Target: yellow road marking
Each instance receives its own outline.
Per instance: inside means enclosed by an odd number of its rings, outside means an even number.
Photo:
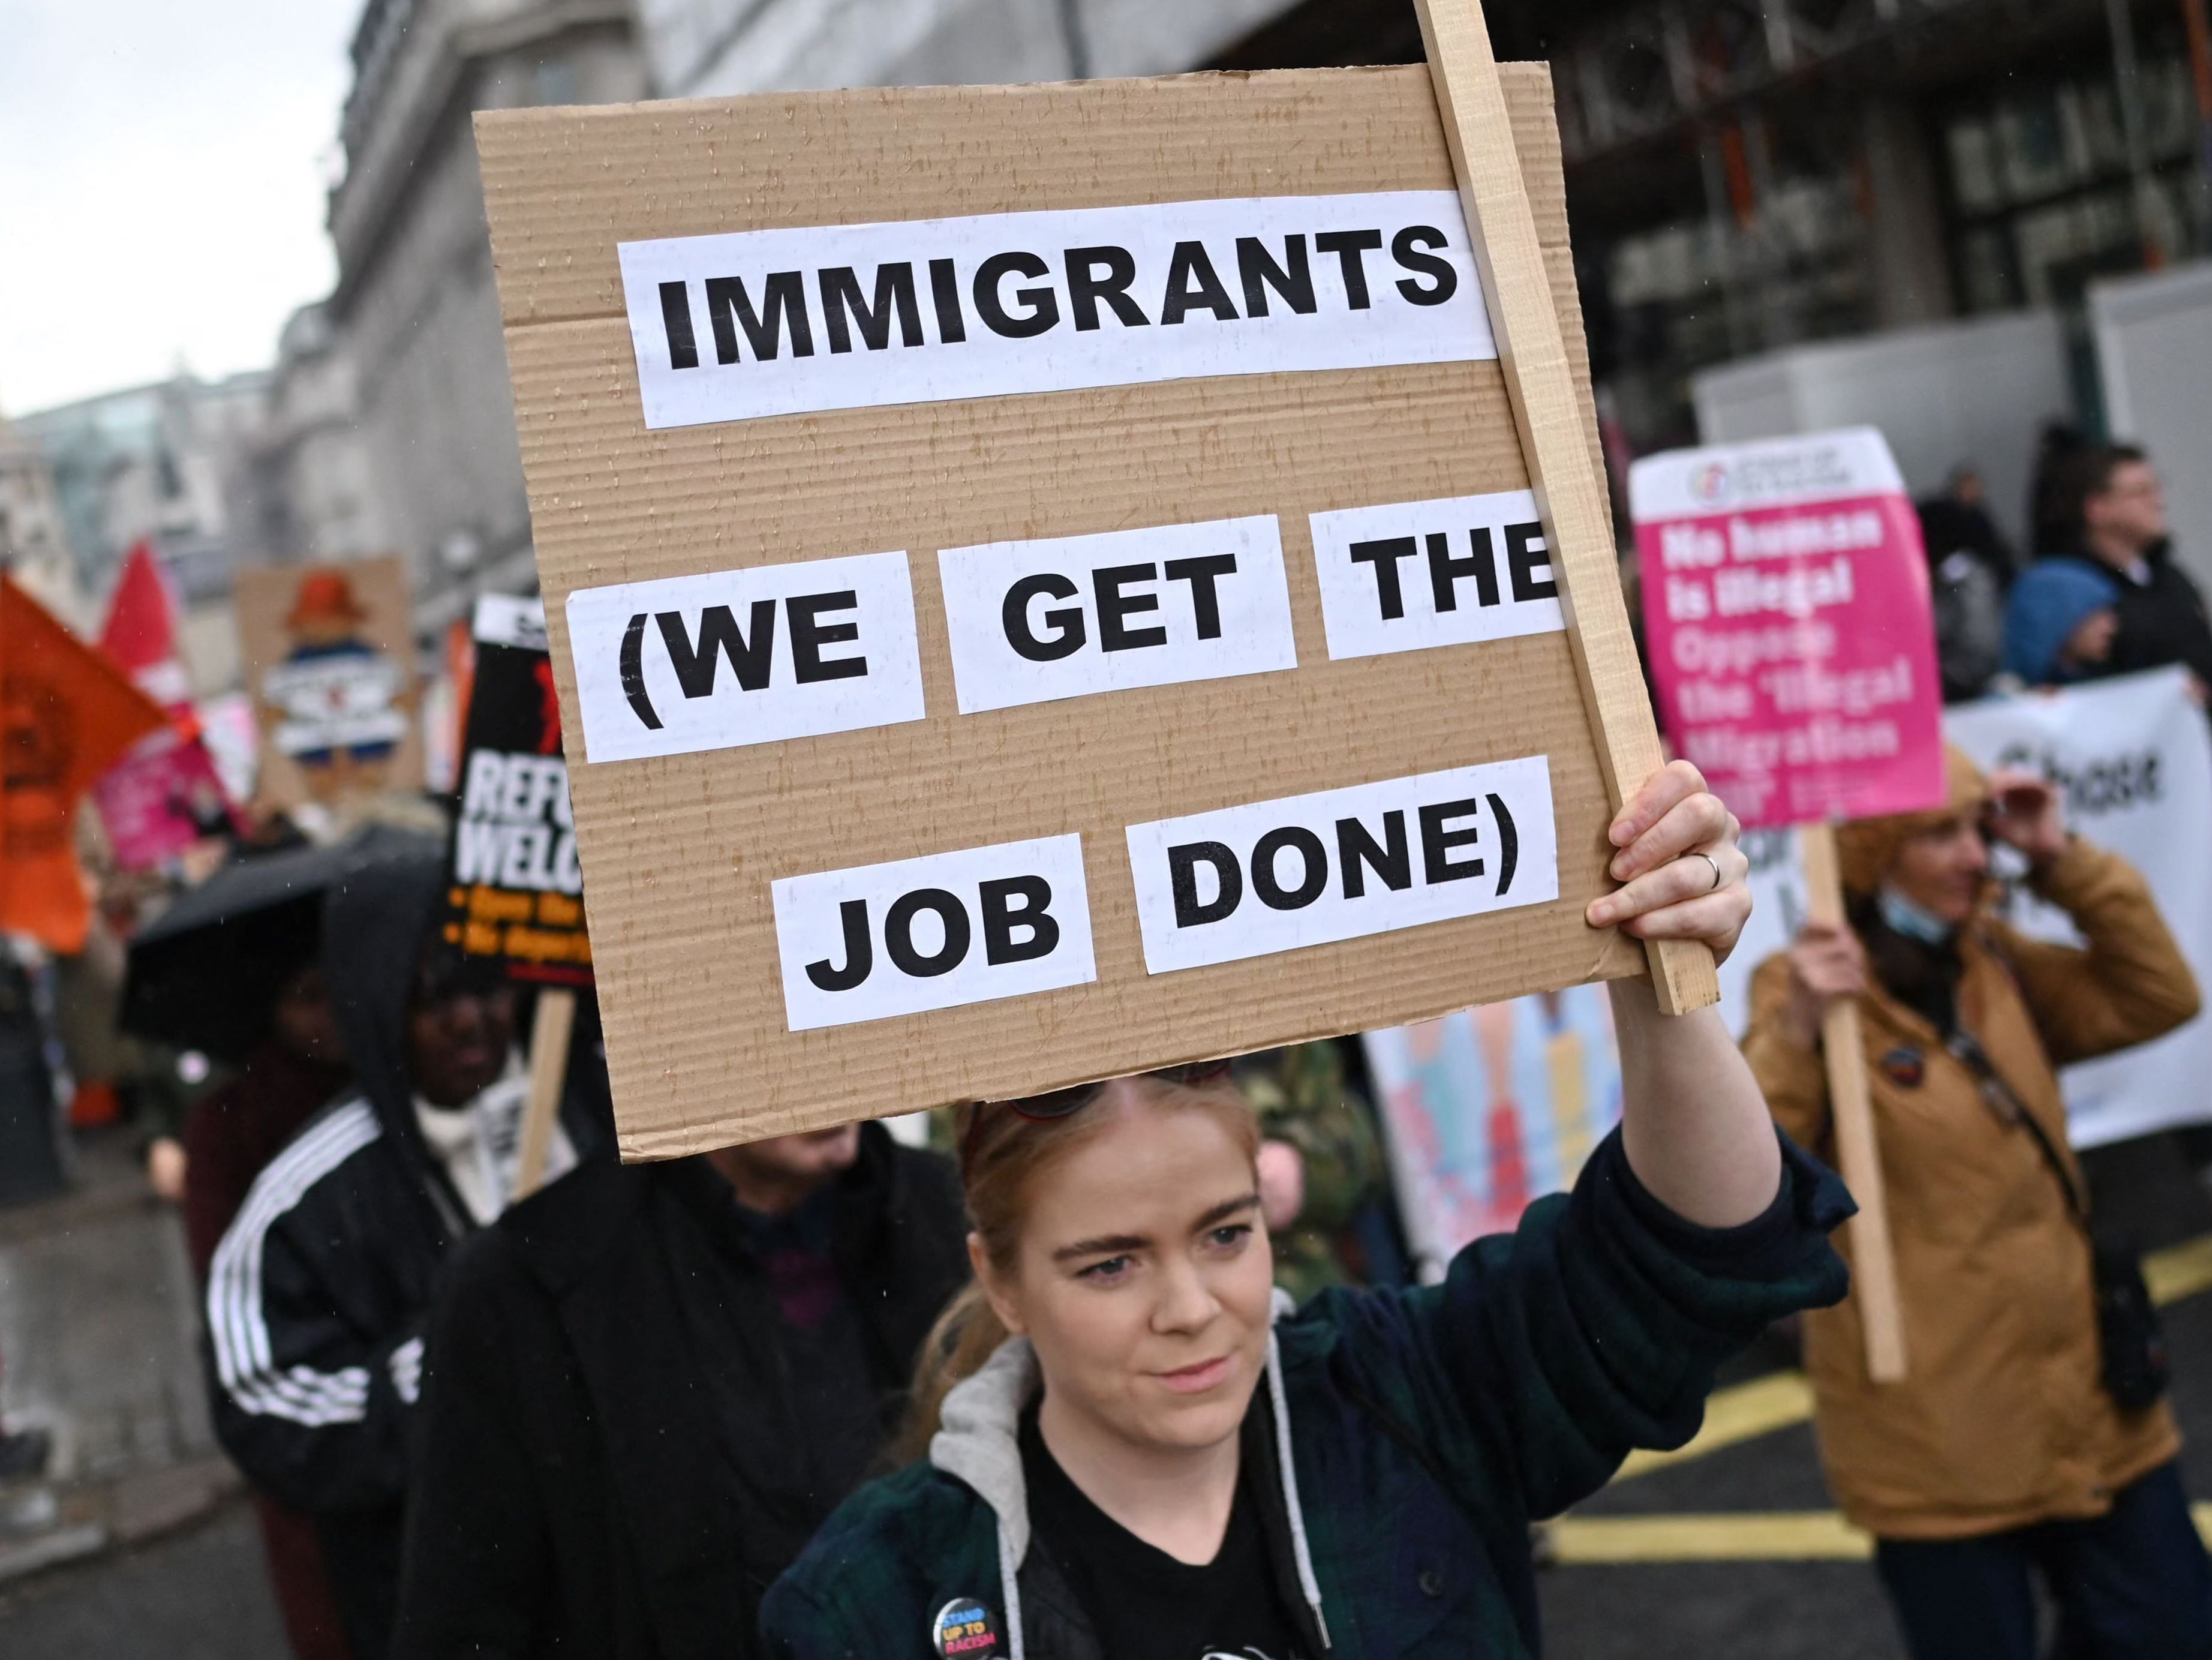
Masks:
[[[1547,1526],[1555,1560],[1563,1565],[1768,1560],[1861,1560],[1871,1558],[1873,1541],[1833,1511],[1559,1518]]]
[[[2144,1256],[2142,1267],[2153,1302],[2163,1306],[2212,1289],[2212,1234]]]
[[[1802,1372],[1787,1369],[1715,1393],[1708,1401],[1705,1421],[1698,1434],[1682,1448],[1668,1452],[1638,1450],[1629,1456],[1613,1479],[1626,1480],[1705,1456],[1732,1445],[1808,1421],[1813,1414],[1813,1394]],[[2154,1303],[2162,1307],[2212,1290],[2212,1234],[2145,1256],[2142,1267]]]
[[[1704,1423],[1697,1436],[1682,1448],[1671,1451],[1639,1450],[1631,1454],[1614,1479],[1627,1479],[1708,1455],[1721,1449],[1808,1420],[1813,1414],[1813,1395],[1808,1381],[1802,1371],[1786,1369],[1715,1393],[1708,1401]]]
[[[1562,1566],[1761,1561],[1865,1560],[1872,1556],[1874,1540],[1834,1511],[1781,1511],[1596,1517],[1568,1516],[1545,1524],[1553,1560]],[[2212,1502],[2192,1505],[2192,1517],[2200,1535],[2212,1546]]]

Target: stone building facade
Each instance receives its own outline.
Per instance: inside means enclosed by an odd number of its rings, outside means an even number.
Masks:
[[[73,623],[81,620],[87,608],[50,463],[42,447],[0,417],[0,568],[53,612]]]
[[[351,46],[356,76],[340,125],[346,172],[331,196],[329,223],[340,270],[336,289],[288,348],[286,393],[297,392],[294,554],[398,550],[410,560],[423,635],[464,614],[477,590],[520,591],[535,581],[528,520],[470,116],[478,108],[635,100],[648,90],[628,0],[368,0]],[[356,476],[362,482],[357,513],[337,513]],[[357,457],[343,456],[343,428],[349,423]]]
[[[883,85],[1031,82],[1164,74],[1189,70],[1289,8],[1289,0],[638,0],[644,48],[657,88],[663,96],[726,95],[755,91]]]
[[[352,44],[355,79],[340,127],[346,169],[329,203],[340,277],[328,299],[294,317],[281,348],[269,427],[250,489],[258,504],[257,557],[342,557],[397,550],[410,560],[422,638],[465,613],[476,592],[526,590],[535,581],[526,507],[470,118],[476,109],[727,94],[774,88],[1048,79],[1186,70],[1283,9],[1286,0],[368,0]]]
[[[1706,366],[1797,344],[2028,305],[2078,313],[2085,283],[2102,273],[2190,257],[2212,245],[2212,111],[2192,100],[2184,23],[2206,0],[1488,0],[1492,38],[1501,57],[1549,58],[1558,83],[1579,274],[1609,443],[1624,453],[1690,438],[1690,380]],[[299,474],[284,544],[294,553],[399,549],[414,562],[426,636],[482,588],[524,589],[535,577],[469,117],[478,107],[849,86],[1011,81],[1419,61],[1421,47],[1411,0],[368,0],[353,46],[356,75],[341,133],[348,167],[330,205],[340,283],[280,365],[275,432]]]
[[[268,417],[271,376],[258,370],[208,381],[189,374],[23,415],[15,423],[18,437],[35,446],[52,471],[55,499],[67,535],[76,598],[67,619],[85,633],[94,629],[125,556],[140,542],[149,543],[161,562],[181,607],[184,654],[197,696],[230,690],[237,677],[237,642],[228,601],[235,562],[252,556],[254,505],[243,487]]]

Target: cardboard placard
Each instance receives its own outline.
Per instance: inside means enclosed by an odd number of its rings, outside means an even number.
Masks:
[[[333,564],[243,568],[235,575],[235,600],[244,675],[260,732],[257,797],[264,806],[287,809],[310,803],[326,807],[386,791],[410,792],[422,787],[424,749],[416,715],[417,699],[409,588],[404,560],[389,556]]]
[[[1593,736],[1580,655],[1603,661],[1618,728],[1657,749],[1611,578],[1571,606],[1543,528],[1555,504],[1526,465],[1430,76],[1416,68],[1024,87],[861,91],[480,114],[477,126],[583,861],[591,879],[599,997],[625,1156],[666,1157],[747,1139],[1379,1025],[1643,968],[1643,949],[1581,920],[1604,879],[1612,761]],[[1540,66],[1507,66],[1507,100],[1548,287],[1581,404],[1565,403],[1577,468],[1596,465],[1548,78]]]
[[[474,660],[458,770],[443,932],[446,941],[466,961],[497,964],[511,979],[541,984],[589,987],[593,977],[559,715],[539,602],[486,594],[477,600],[473,623]]]

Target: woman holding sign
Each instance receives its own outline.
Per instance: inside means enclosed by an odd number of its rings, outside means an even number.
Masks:
[[[946,1315],[916,1398],[928,1456],[848,1500],[763,1605],[770,1650],[798,1660],[999,1655],[1020,1659],[1199,1660],[1213,1653],[1317,1660],[1325,1654],[1534,1652],[1539,1634],[1528,1526],[1601,1487],[1632,1447],[1680,1445],[1696,1429],[1717,1364],[1778,1316],[1840,1298],[1845,1277],[1825,1237],[1850,1208],[1835,1178],[1776,1136],[1754,1082],[1713,1012],[1664,1019],[1644,982],[1613,982],[1626,1080],[1623,1127],[1593,1154],[1571,1195],[1538,1201],[1513,1236],[1481,1240],[1459,1255],[1444,1284],[1413,1292],[1328,1292],[1295,1315],[1274,1301],[1254,1165],[1260,1133],[1222,1065],[1188,1067],[970,1110],[963,1158],[976,1284]],[[1591,924],[1730,948],[1750,908],[1733,819],[1685,763],[1655,776],[1612,825],[1619,890],[1590,906]]]
[[[2060,1615],[2060,1654],[2106,1660],[2192,1660],[2212,1652],[2212,1567],[2192,1524],[2176,1460],[2180,1438],[2160,1395],[2164,1355],[2133,1261],[2095,1249],[2055,1067],[2150,1039],[2184,1022],[2197,1007],[2195,983],[2141,876],[2120,859],[2066,834],[2055,791],[2030,773],[1982,774],[1951,750],[1948,804],[1934,812],[1852,822],[1836,836],[1850,929],[1813,927],[1757,971],[1746,1051],[1783,1128],[1817,1149],[1831,1134],[1827,1075],[1815,1049],[1829,1003],[1856,1000],[1898,1269],[1908,1375],[1888,1383],[1869,1377],[1856,1300],[1807,1321],[1806,1347],[1827,1477],[1847,1517],[1877,1537],[1877,1564],[1915,1660],[2033,1660],[2039,1651],[2033,1578],[2042,1577]],[[1986,914],[1992,840],[2025,857],[2033,891],[2069,915],[2084,946],[2030,940]]]

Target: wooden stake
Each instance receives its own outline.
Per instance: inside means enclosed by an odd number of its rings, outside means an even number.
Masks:
[[[1620,587],[1613,530],[1595,472],[1558,313],[1511,133],[1510,117],[1480,0],[1416,0],[1431,72],[1469,226],[1499,359],[1568,623],[1568,635],[1610,801],[1616,809],[1663,764],[1663,755],[1642,678]],[[1720,999],[1715,965],[1707,947],[1691,941],[1654,941],[1646,947],[1659,1007],[1672,1015],[1713,1005]]]
[[[529,1063],[529,1093],[521,1133],[512,1202],[519,1202],[536,1191],[542,1183],[565,1079],[575,1006],[575,992],[564,988],[548,988],[539,992],[532,1032]]]
[[[1827,1009],[1822,1029],[1831,1112],[1840,1175],[1860,1207],[1849,1225],[1852,1260],[1852,1296],[1861,1316],[1869,1376],[1879,1383],[1899,1382],[1907,1375],[1903,1319],[1857,1004],[1842,998]],[[1802,827],[1800,833],[1810,921],[1828,926],[1846,927],[1834,830],[1822,824]]]

